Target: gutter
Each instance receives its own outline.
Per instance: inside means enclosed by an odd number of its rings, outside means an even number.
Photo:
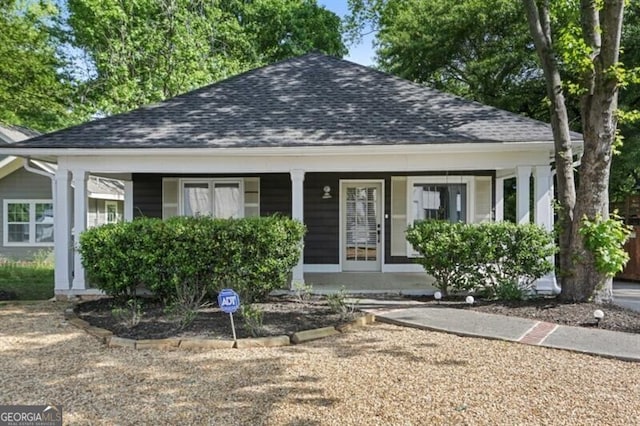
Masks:
[[[43,176],[48,177],[51,181],[51,190],[52,200],[56,199],[55,198],[55,188],[56,190],[55,181],[55,174],[47,172],[43,170],[34,167],[30,165],[30,159],[31,158],[27,157],[23,159],[23,167],[29,172]]]

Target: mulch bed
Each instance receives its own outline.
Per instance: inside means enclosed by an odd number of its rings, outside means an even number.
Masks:
[[[450,297],[438,303],[431,297],[411,297],[430,305],[472,310],[488,313],[527,318],[564,325],[596,328],[633,333],[640,333],[640,313],[612,305],[598,305],[591,303],[564,303],[550,297],[544,297],[525,301],[503,302],[476,299],[476,303],[472,306],[467,305],[462,297]],[[77,305],[76,310],[77,314],[92,325],[110,330],[120,337],[136,339],[158,339],[172,337],[194,337],[220,339],[232,339],[232,333],[229,315],[222,312],[216,307],[202,309],[194,321],[185,328],[180,328],[180,319],[166,313],[162,305],[153,299],[143,299],[143,317],[138,325],[130,327],[111,313],[117,307],[111,298],[102,298],[97,300],[84,302]],[[349,321],[362,314],[355,312],[346,319],[331,311],[322,299],[316,298],[304,304],[290,297],[274,297],[263,303],[255,304],[264,312],[262,336],[289,335],[299,331],[323,327],[336,326]],[[237,338],[253,337],[244,327],[243,319],[239,312],[234,315]],[[604,318],[597,323],[592,313],[597,309],[604,311]]]
[[[103,298],[77,304],[76,312],[80,318],[95,326],[109,330],[121,337],[136,339],[159,339],[173,337],[192,337],[222,339],[233,339],[229,314],[225,314],[216,307],[211,307],[200,310],[195,320],[184,328],[180,328],[180,318],[166,313],[164,308],[158,301],[151,299],[142,299],[142,317],[140,323],[130,328],[124,322],[113,315],[113,308],[124,307],[116,304],[111,298]],[[319,300],[312,300],[304,304],[287,297],[274,297],[263,303],[253,304],[264,312],[261,336],[291,335],[295,332],[323,327],[336,326],[347,322],[362,314],[356,312],[344,318],[330,310],[328,306]],[[244,327],[243,319],[238,310],[234,317],[237,338],[253,337]]]
[[[480,312],[528,318],[563,325],[597,328],[632,333],[640,333],[640,312],[633,311],[614,305],[608,304],[600,305],[593,303],[563,303],[552,297],[543,297],[524,301],[502,302],[477,299],[473,306],[467,305],[461,297],[451,297],[446,300],[441,301],[440,305],[448,307],[464,309],[472,309]],[[598,322],[594,319],[594,312],[598,309],[604,312],[604,318]],[[417,299],[430,304],[437,305],[436,301],[431,297]]]

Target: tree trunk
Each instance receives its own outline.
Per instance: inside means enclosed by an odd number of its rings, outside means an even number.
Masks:
[[[595,291],[599,291],[596,301],[605,302],[611,300],[611,279],[596,269],[594,256],[585,247],[579,231],[584,217],[593,220],[600,214],[606,220],[609,206],[608,188],[612,151],[617,125],[615,114],[617,108],[618,82],[616,74],[611,72],[618,64],[624,0],[605,0],[600,11],[594,0],[581,0],[581,27],[584,41],[591,50],[590,58],[592,66],[584,71],[581,86],[585,91],[581,99],[584,151],[581,162],[579,187],[576,192],[573,176],[571,143],[560,75],[552,42],[548,0],[523,0],[535,46],[541,61],[547,85],[547,93],[551,101],[552,127],[555,141],[558,196],[561,207],[559,241],[560,245],[559,280],[562,286],[561,299],[571,301],[585,301],[591,299]]]

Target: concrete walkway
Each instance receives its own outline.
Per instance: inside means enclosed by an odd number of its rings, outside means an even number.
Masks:
[[[363,311],[374,314],[377,321],[430,330],[446,332],[458,335],[496,339],[567,350],[630,361],[640,362],[640,334],[635,334],[596,329],[560,325],[528,319],[483,313],[462,309],[448,308],[431,305],[427,306],[418,302],[407,304],[405,300],[398,306],[392,302],[367,299],[360,299],[358,303]]]
[[[640,312],[640,283],[634,282],[618,281],[614,281],[613,286],[613,291],[614,301],[613,303],[622,307]]]

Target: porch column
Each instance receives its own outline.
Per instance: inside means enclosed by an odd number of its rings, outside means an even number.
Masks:
[[[304,185],[305,170],[291,170],[290,173],[292,184],[292,218],[304,223]],[[304,262],[304,247],[301,248],[300,258],[297,265],[293,268],[292,275],[292,280],[291,284],[297,283],[304,284],[303,264]]]
[[[85,281],[85,272],[81,262],[81,256],[78,250],[80,234],[85,231],[87,224],[87,171],[80,169],[72,170],[73,175],[74,193],[74,274],[72,290],[85,290],[86,286]]]
[[[541,166],[535,166],[534,171],[535,220],[535,224],[549,231],[553,230],[553,211],[552,207],[553,191],[553,180],[551,172],[551,168],[548,164]],[[537,292],[552,293],[557,294],[561,290],[557,283],[554,270],[552,272],[536,280],[535,284]],[[555,256],[550,256],[549,260],[552,264],[555,263]]]
[[[70,182],[68,169],[58,168],[55,175],[54,184],[55,191],[53,195],[54,211],[54,232],[55,284],[55,294],[61,294],[68,293],[71,283],[70,264],[71,242],[70,209]]]
[[[536,166],[534,170],[535,200],[535,223],[540,226],[549,231],[551,231],[553,227],[552,196],[552,191],[551,168],[547,165],[543,166]]]
[[[518,224],[525,224],[530,223],[530,179],[532,168],[529,166],[518,166],[516,169],[516,183],[517,187],[516,192],[516,219]]]
[[[505,178],[496,178],[495,201],[495,205],[494,222],[500,222],[504,220],[504,184]]]
[[[124,181],[124,221],[128,222],[133,220],[133,181]]]

